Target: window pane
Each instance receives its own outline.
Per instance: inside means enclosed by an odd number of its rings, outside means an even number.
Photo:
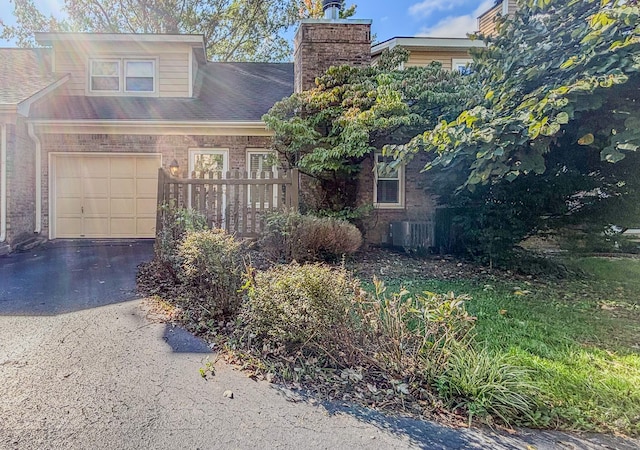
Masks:
[[[249,153],[249,172],[251,173],[255,172],[270,171],[274,170],[269,161],[271,155],[268,153]]]
[[[119,63],[116,61],[92,61],[92,69],[91,74],[94,76],[119,76]]]
[[[377,185],[377,203],[399,203],[399,180],[378,180]]]
[[[95,76],[91,78],[91,90],[96,91],[119,91],[119,77],[97,77]]]
[[[195,154],[195,162],[194,166],[196,171],[212,172],[222,172],[224,169],[223,165],[224,161],[224,158],[222,154]]]
[[[153,62],[151,61],[137,61],[133,62],[129,60],[126,64],[126,77],[154,77]]]
[[[139,77],[126,77],[126,91],[145,92],[153,92],[153,78]]]
[[[378,174],[378,179],[398,179],[398,168],[389,171],[385,166],[384,168],[382,164],[387,164],[392,162],[395,160],[391,157],[384,156],[380,155],[377,155],[376,161],[379,166],[377,166]]]

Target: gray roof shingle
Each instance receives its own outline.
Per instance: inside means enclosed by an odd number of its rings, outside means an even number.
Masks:
[[[293,63],[228,63],[210,62],[198,69],[198,77],[194,86],[194,98],[90,96],[54,96],[38,105],[34,106],[32,117],[36,119],[63,120],[138,120],[191,122],[196,121],[259,121],[275,102],[293,93]]]
[[[49,66],[50,52],[46,49],[0,48],[0,105],[16,105],[32,96],[61,78],[52,73]]]

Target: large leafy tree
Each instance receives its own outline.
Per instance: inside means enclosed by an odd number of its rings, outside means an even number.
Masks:
[[[436,183],[444,200],[460,209],[456,209],[464,248],[486,256],[508,251],[524,237],[544,228],[557,227],[570,222],[589,222],[601,228],[610,223],[627,226],[640,224],[640,187],[637,181],[640,170],[640,33],[640,11],[637,0],[523,0],[515,17],[500,21],[498,37],[484,37],[487,47],[474,53],[474,69],[482,86],[484,98],[452,120],[439,123],[435,128],[419,135],[407,145],[386,148],[405,160],[424,149],[434,156],[426,168],[437,170],[442,182]]]
[[[640,26],[640,10],[637,0],[526,0],[514,17],[499,24],[499,36],[486,39],[488,48],[475,52],[474,68],[483,84],[484,101],[465,111],[452,121],[442,123],[417,138],[408,146],[396,149],[402,154],[425,148],[438,152],[433,165],[465,164],[469,166],[467,185],[483,184],[502,179],[512,180],[529,173],[544,174],[546,157],[560,145],[575,144],[575,157],[590,148],[598,150],[603,161],[616,163],[640,146]]]
[[[315,0],[64,0],[65,17],[61,19],[45,15],[38,9],[33,0],[10,0],[14,5],[15,25],[7,25],[0,19],[0,38],[16,40],[20,46],[34,45],[33,33],[39,31],[83,31],[121,33],[188,33],[203,34],[207,43],[208,59],[223,61],[280,61],[290,59],[291,47],[283,33],[299,19],[305,17],[317,17],[322,15],[321,1]],[[345,10],[353,14],[354,7]]]
[[[294,166],[318,181],[322,192],[326,195],[326,202],[322,207],[335,210],[355,206],[356,176],[361,169],[362,163],[373,151],[382,149],[385,145],[406,143],[416,134],[432,128],[439,120],[453,120],[468,100],[478,93],[477,85],[469,78],[458,73],[445,70],[437,62],[426,67],[415,67],[398,70],[409,54],[405,51],[398,49],[383,55],[374,67],[356,68],[347,66],[333,67],[316,80],[315,88],[291,96],[277,103],[263,118],[267,125],[274,133],[273,147]]]

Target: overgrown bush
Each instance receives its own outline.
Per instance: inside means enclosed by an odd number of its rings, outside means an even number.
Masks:
[[[357,313],[368,326],[368,341],[374,343],[375,352],[374,357],[383,368],[397,377],[417,377],[430,380],[444,369],[450,356],[456,348],[468,346],[470,342],[470,334],[475,318],[466,311],[464,304],[469,298],[463,295],[458,297],[454,293],[438,294],[426,292],[422,295],[410,296],[408,291],[402,290],[388,294],[383,283],[374,279],[375,292],[374,297],[360,302],[357,306]]]
[[[439,396],[449,408],[455,410],[462,409],[467,412],[470,423],[474,417],[485,418],[489,416],[497,417],[507,424],[523,421],[529,423],[534,422],[533,413],[535,404],[533,399],[534,387],[528,380],[530,375],[526,369],[510,364],[504,357],[493,355],[483,350],[479,351],[467,346],[458,349],[452,353],[443,372],[436,379],[434,385]]]
[[[184,296],[189,302],[195,302],[202,311],[201,318],[210,318],[215,319],[235,316],[241,303],[242,294],[240,290],[242,286],[244,273],[242,244],[224,231],[219,229],[211,230],[189,232],[178,246],[177,256],[180,261],[180,268],[178,272],[178,277],[182,285]]]
[[[154,248],[156,261],[166,270],[169,276],[175,278],[180,268],[181,261],[178,255],[178,247],[187,233],[202,231],[208,229],[206,218],[198,212],[193,210],[180,208],[174,208],[166,204],[161,207],[162,218],[161,228],[158,232],[155,242]]]
[[[358,332],[358,327],[350,312],[352,303],[359,291],[357,282],[342,268],[335,269],[322,264],[301,265],[294,263],[287,265],[277,266],[263,272],[255,273],[247,288],[247,300],[244,304],[239,319],[235,337],[240,346],[247,348],[257,348],[264,354],[273,354],[285,357],[299,355],[320,357],[333,366],[344,366],[344,358],[349,351],[349,343],[353,338],[353,334]]]
[[[181,259],[178,253],[178,247],[188,232],[200,231],[208,229],[205,217],[195,211],[181,208],[177,209],[165,203],[161,208],[161,227],[158,231],[154,245],[154,257],[152,261],[139,265],[136,278],[138,289],[146,295],[174,296],[179,288],[180,282],[177,276],[181,269]]]
[[[285,262],[290,262],[294,260],[299,262],[316,261],[335,261],[343,256],[355,253],[362,244],[362,235],[356,226],[344,220],[331,217],[318,217],[311,215],[303,215],[296,212],[287,212],[283,213],[274,213],[267,216],[264,231],[260,241],[261,248],[273,259]]]

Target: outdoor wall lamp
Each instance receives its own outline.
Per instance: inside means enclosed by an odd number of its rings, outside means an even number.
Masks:
[[[170,174],[174,177],[178,176],[180,168],[178,163],[176,159],[174,159],[171,163],[169,167]]]

